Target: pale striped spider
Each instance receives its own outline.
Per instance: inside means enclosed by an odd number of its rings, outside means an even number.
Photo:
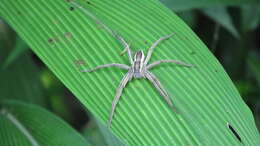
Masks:
[[[153,52],[154,48],[162,41],[171,37],[174,34],[170,34],[161,38],[158,40],[149,48],[146,58],[142,50],[136,52],[133,59],[130,47],[123,38],[118,35],[116,35],[117,39],[119,39],[122,44],[124,44],[126,50],[128,54],[128,57],[130,62],[130,66],[123,64],[114,63],[102,65],[96,67],[92,69],[86,70],[82,70],[82,72],[92,72],[102,68],[111,67],[115,67],[127,70],[128,71],[124,76],[120,83],[118,88],[116,90],[116,94],[112,103],[112,107],[109,118],[108,124],[109,128],[111,125],[116,106],[119,100],[123,90],[127,83],[133,79],[134,78],[145,78],[149,80],[156,88],[159,92],[164,98],[169,105],[169,106],[173,107],[173,104],[168,94],[164,88],[162,86],[160,82],[149,70],[150,69],[162,63],[173,63],[188,67],[192,67],[194,65],[184,63],[184,62],[179,61],[175,60],[162,60],[156,61],[150,64],[147,64],[149,61]]]

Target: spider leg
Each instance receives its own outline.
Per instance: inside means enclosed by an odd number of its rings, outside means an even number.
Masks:
[[[117,34],[116,37],[125,48],[120,54],[121,55],[123,55],[127,50],[129,60],[131,64],[133,64],[132,53],[130,48],[130,44],[127,43],[124,39],[124,38]]]
[[[102,68],[113,67],[121,68],[122,69],[129,70],[130,68],[130,67],[124,64],[119,64],[113,63],[111,64],[107,64],[98,66],[92,69],[82,70],[80,71],[83,72],[92,72]]]
[[[161,95],[161,97],[162,95],[170,107],[174,109],[176,112],[176,109],[175,109],[171,100],[172,99],[170,99],[168,94],[162,86],[160,82],[156,77],[156,76],[151,73],[152,72],[146,71],[145,76],[150,82],[154,85]]]
[[[125,47],[125,48],[120,54],[122,57],[126,52],[129,56],[128,52],[128,49]],[[130,54],[131,58],[133,56],[132,52],[133,53],[131,50],[130,48],[130,50],[131,56]],[[129,49],[131,44],[132,43],[128,43]],[[127,45],[123,45],[125,46]]]
[[[148,70],[162,63],[173,63],[181,65],[187,67],[192,67],[195,65],[188,64],[181,61],[175,60],[158,60],[160,61],[156,61],[148,65],[147,66],[147,70]]]
[[[110,127],[112,122],[113,117],[115,110],[117,104],[121,96],[122,92],[124,88],[128,82],[129,81],[132,79],[133,75],[133,73],[132,72],[128,72],[123,78],[120,83],[119,86],[116,91],[116,94],[113,100],[112,104],[112,108],[110,114],[108,123],[108,127]]]
[[[158,46],[160,42],[167,39],[171,37],[174,33],[170,34],[166,36],[162,37],[159,39],[149,48],[147,56],[145,60],[144,65],[146,65],[150,59],[153,52],[154,48]]]
[[[69,3],[70,3],[81,10],[82,13],[83,11],[83,13],[91,18],[98,24],[102,27],[108,32],[114,36],[115,38],[116,36],[116,32],[115,32],[106,25],[101,21],[90,11],[86,8],[85,8],[79,4],[75,1],[69,1]]]
[[[97,18],[93,13],[76,2],[75,1],[71,1],[70,3],[81,10],[83,13],[90,17],[100,25],[108,32],[114,37],[118,40],[119,40],[121,44],[125,47],[125,50],[127,50],[129,58],[131,64],[133,64],[133,60],[131,55],[131,51],[129,46],[122,36],[121,36],[115,31],[110,28]]]

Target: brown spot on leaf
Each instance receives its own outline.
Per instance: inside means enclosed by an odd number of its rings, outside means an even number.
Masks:
[[[92,3],[88,0],[84,0],[87,4],[91,4]]]
[[[54,24],[58,24],[61,23],[57,20],[54,20],[53,22]]]
[[[49,43],[53,43],[55,41],[51,38],[49,38],[48,41]]]
[[[73,35],[69,32],[67,32],[63,35],[67,38],[71,38],[72,36]]]
[[[59,42],[59,38],[54,38],[54,40],[53,38],[54,42]]]
[[[48,42],[52,44],[58,42],[59,40],[60,39],[53,37],[55,38],[50,38],[49,37]]]
[[[78,60],[75,60],[74,63],[78,66],[87,64],[86,63],[84,60],[80,59]]]

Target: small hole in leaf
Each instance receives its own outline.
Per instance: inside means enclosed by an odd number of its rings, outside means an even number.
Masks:
[[[74,7],[70,7],[70,10],[73,11],[74,9]]]
[[[242,142],[241,138],[234,128],[228,123],[227,125],[230,130],[237,139],[241,142]]]
[[[49,38],[48,41],[49,43],[53,43],[55,41],[51,38]]]

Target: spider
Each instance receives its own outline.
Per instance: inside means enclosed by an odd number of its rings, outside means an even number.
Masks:
[[[130,66],[123,64],[114,63],[102,65],[96,67],[92,69],[84,70],[81,71],[84,72],[93,72],[97,70],[102,68],[115,67],[129,71],[124,75],[124,76],[121,81],[117,89],[116,88],[116,93],[114,98],[112,102],[112,106],[111,111],[109,116],[108,127],[110,127],[112,123],[113,116],[116,108],[116,106],[122,94],[123,90],[128,82],[135,78],[137,79],[144,78],[148,79],[155,87],[164,98],[170,107],[173,107],[173,104],[168,94],[164,88],[162,86],[160,82],[154,74],[148,70],[162,63],[173,63],[188,67],[192,67],[194,65],[184,63],[184,62],[179,61],[175,60],[162,60],[156,61],[150,64],[148,64],[149,61],[153,52],[154,48],[158,46],[160,42],[169,38],[174,34],[172,32],[172,34],[162,37],[153,43],[153,44],[148,50],[148,52],[146,58],[142,50],[137,51],[133,57],[132,56],[132,52],[129,45],[126,42],[123,38],[117,35],[117,37],[124,45],[127,52],[130,63]]]

